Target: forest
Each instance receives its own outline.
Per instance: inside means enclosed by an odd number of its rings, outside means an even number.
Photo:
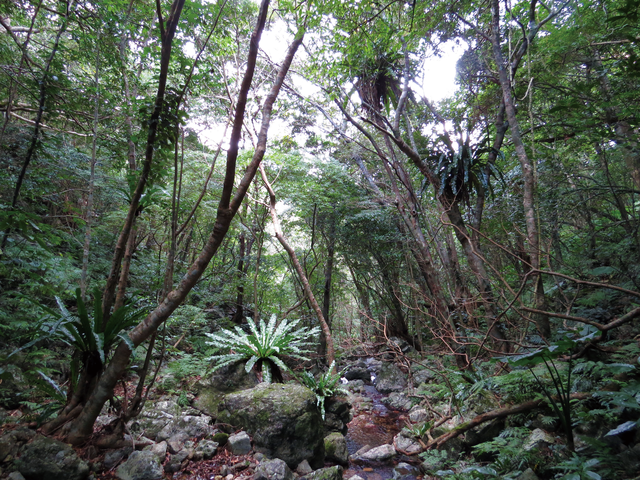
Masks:
[[[0,478],[25,479],[309,479],[638,479],[640,467],[640,0],[111,0],[0,0]],[[431,60],[457,55],[454,94],[437,98],[429,88],[447,76]],[[146,459],[156,470],[142,472],[135,462]]]

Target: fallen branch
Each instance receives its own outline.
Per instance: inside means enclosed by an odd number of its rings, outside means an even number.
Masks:
[[[498,409],[479,415],[431,441],[426,445],[426,449],[438,448],[448,441],[470,430],[475,427],[491,420],[503,418],[511,415],[528,411],[538,407],[547,402],[546,399],[540,399],[527,402],[515,406]],[[581,393],[574,393],[569,397],[573,400],[577,399],[580,400],[590,398],[592,394],[580,392]]]

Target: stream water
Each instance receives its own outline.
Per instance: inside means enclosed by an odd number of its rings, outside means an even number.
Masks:
[[[393,437],[398,434],[402,427],[401,422],[402,412],[390,409],[380,401],[385,397],[371,385],[365,385],[363,396],[370,398],[372,402],[371,408],[355,412],[352,421],[348,424],[347,447],[349,454],[353,455],[364,446],[375,447],[386,444],[393,444]],[[384,480],[393,478],[393,463],[365,462],[354,463],[351,459],[348,467],[344,473],[344,478],[347,479],[357,475],[366,480]]]

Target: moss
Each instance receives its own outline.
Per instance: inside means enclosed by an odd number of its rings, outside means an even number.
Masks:
[[[214,442],[217,442],[220,446],[224,446],[227,442],[229,437],[229,434],[223,432],[219,432],[215,434],[214,433],[213,438],[212,438]]]

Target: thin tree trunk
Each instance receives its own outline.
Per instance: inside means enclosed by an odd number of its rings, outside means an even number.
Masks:
[[[93,205],[95,181],[95,169],[97,157],[98,124],[99,116],[99,82],[100,60],[100,36],[98,32],[97,38],[95,79],[94,80],[96,90],[95,95],[94,120],[93,125],[92,153],[90,168],[90,174],[89,187],[86,210],[86,220],[85,239],[83,249],[83,257],[80,284],[82,300],[86,300],[87,281],[89,262],[90,245],[92,233],[93,213]]]
[[[297,272],[305,293],[317,317],[326,341],[326,360],[328,365],[332,365],[335,359],[335,354],[332,334],[330,328],[314,295],[303,268],[299,261],[295,252],[284,236],[276,210],[276,200],[275,193],[272,188],[261,163],[259,167],[263,182],[269,193],[270,201],[270,210],[276,238],[288,254]]]
[[[231,223],[241,204],[262,160],[265,152],[272,109],[295,54],[303,39],[304,30],[300,29],[288,51],[283,61],[274,84],[264,103],[262,125],[254,154],[232,198],[233,188],[233,181],[225,181],[214,228],[202,251],[175,289],[166,296],[163,302],[150,313],[129,335],[133,345],[137,346],[149,338],[182,302],[199,280],[223,241]],[[84,442],[91,435],[94,423],[104,404],[113,395],[113,389],[126,370],[132,352],[126,342],[121,342],[116,349],[112,358],[79,416],[65,430],[66,441],[76,445]],[[252,35],[246,69],[236,108],[236,112],[230,144],[227,154],[227,179],[231,179],[235,176],[238,147],[248,93],[252,83],[260,38],[266,22],[269,0],[262,1],[256,27]]]

